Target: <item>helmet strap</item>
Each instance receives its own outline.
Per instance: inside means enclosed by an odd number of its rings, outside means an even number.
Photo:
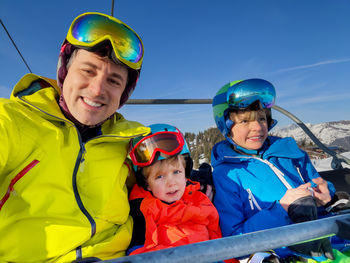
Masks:
[[[229,115],[229,111],[228,111],[224,114],[226,115],[225,118],[225,123],[226,127],[225,128],[227,132],[226,131],[226,136],[228,139],[231,133],[231,130],[234,124],[234,121],[231,120]]]
[[[190,178],[191,172],[193,168],[193,161],[189,154],[185,154],[184,156],[185,156],[186,165],[185,170],[185,176],[186,178]]]

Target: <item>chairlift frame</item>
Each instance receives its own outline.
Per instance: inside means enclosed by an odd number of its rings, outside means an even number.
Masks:
[[[295,122],[310,138],[316,145],[326,153],[332,157],[331,168],[335,170],[343,168],[341,162],[346,163],[350,165],[350,159],[346,157],[331,150],[320,141],[301,120],[291,113],[279,106],[275,105],[271,107],[277,111],[283,114]],[[212,104],[212,99],[129,99],[126,104],[134,105],[147,104],[153,105],[168,104]]]
[[[227,259],[243,257],[257,252],[268,251],[280,247],[298,244],[335,235],[339,233],[339,227],[338,222],[345,221],[350,222],[350,210],[346,210],[347,212],[330,217],[317,220],[300,223],[239,235],[227,237],[181,246],[140,254],[128,256],[110,260],[102,261],[108,263],[134,263],[138,262],[149,263],[190,263],[215,262]]]

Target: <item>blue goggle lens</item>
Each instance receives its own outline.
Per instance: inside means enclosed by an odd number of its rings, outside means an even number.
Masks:
[[[261,79],[249,79],[238,83],[228,88],[227,93],[227,102],[231,109],[245,109],[258,100],[263,108],[271,108],[274,104],[276,95],[274,86],[269,82],[265,80]]]

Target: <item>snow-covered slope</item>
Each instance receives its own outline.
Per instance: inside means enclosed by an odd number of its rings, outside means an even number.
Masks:
[[[323,171],[325,171],[332,170],[331,165],[332,158],[330,157],[331,158],[317,159],[312,160],[312,162],[318,172]],[[349,159],[350,159],[350,152],[344,152],[346,153],[341,153],[341,155]],[[350,165],[343,163],[342,162],[342,166],[345,168],[350,168]]]

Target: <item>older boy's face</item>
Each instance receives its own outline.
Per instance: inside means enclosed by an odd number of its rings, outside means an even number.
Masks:
[[[153,164],[155,166],[150,172],[147,178],[148,190],[152,192],[153,196],[159,199],[168,203],[174,202],[178,200],[183,196],[186,186],[185,168],[182,164],[178,158],[177,162],[168,163],[165,165],[160,166],[160,162],[159,161]]]
[[[105,58],[102,58],[96,54],[80,49],[74,58],[68,70],[68,73],[63,84],[63,95],[69,110],[73,117],[81,123],[87,125],[95,125],[105,120],[113,114],[119,108],[120,98],[126,87],[128,75],[127,69],[121,65],[117,65]]]
[[[266,115],[264,111],[254,112],[256,115],[253,119],[251,116],[252,112],[248,111],[243,111],[236,113],[231,113],[231,118],[235,123],[231,129],[231,133],[233,141],[238,145],[246,149],[253,150],[257,150],[261,148],[268,135],[268,128]]]

